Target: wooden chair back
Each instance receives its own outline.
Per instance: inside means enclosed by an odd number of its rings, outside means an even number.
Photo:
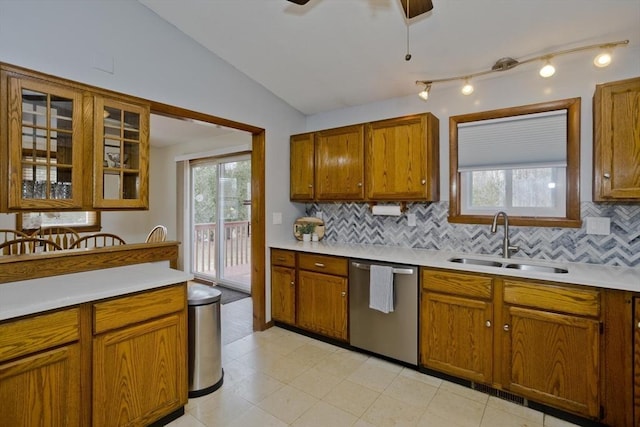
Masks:
[[[146,243],[155,242],[164,242],[166,239],[167,233],[167,229],[165,226],[161,225],[156,225],[150,232],[147,237],[145,241]]]
[[[80,238],[79,233],[72,229],[67,227],[57,226],[52,226],[48,227],[43,227],[35,231],[31,236],[43,238],[52,241],[64,249],[69,249],[74,242]]]
[[[18,230],[10,229],[0,229],[0,244],[5,242],[28,237],[30,236],[28,234]],[[0,255],[9,254],[9,249],[8,247],[1,251],[0,250]]]
[[[123,239],[116,235],[111,233],[93,233],[95,234],[88,235],[81,237],[73,243],[69,249],[88,248],[95,248],[122,245],[127,244]]]
[[[62,250],[62,248],[57,244],[49,240],[35,237],[26,237],[3,242],[5,243],[0,244],[0,252],[4,255],[32,254],[34,253],[47,252],[57,250]]]

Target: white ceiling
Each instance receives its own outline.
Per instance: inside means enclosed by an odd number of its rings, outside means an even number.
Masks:
[[[208,123],[171,118],[151,113],[150,124],[151,131],[150,136],[150,144],[155,147],[164,147],[179,144],[184,144],[196,141],[205,140],[212,140],[233,132],[240,132],[236,130]],[[250,135],[246,138],[250,141]]]
[[[640,0],[433,0],[434,10],[409,21],[411,61],[405,61],[406,45],[406,25],[399,0],[310,0],[306,6],[298,6],[285,0],[138,0],[161,17],[306,115],[418,93],[415,81],[457,76],[488,69],[501,57],[524,58],[584,45],[628,39],[633,46],[640,42]]]

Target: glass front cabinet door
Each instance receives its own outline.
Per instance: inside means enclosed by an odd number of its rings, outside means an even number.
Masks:
[[[51,210],[82,208],[83,145],[83,97],[81,92],[72,88],[59,86],[43,80],[21,77],[8,78],[8,121],[7,126],[8,148],[8,173],[9,177],[8,208],[19,210]]]
[[[101,97],[95,97],[94,106],[94,132],[95,136],[94,159],[95,176],[94,181],[94,207],[105,209],[120,209],[124,208],[141,209],[148,209],[148,168],[149,118],[150,114],[148,106],[122,102]]]

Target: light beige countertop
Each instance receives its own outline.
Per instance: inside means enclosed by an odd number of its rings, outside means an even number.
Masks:
[[[402,247],[375,245],[329,243],[321,242],[304,242],[291,240],[273,243],[269,247],[327,255],[332,255],[350,258],[447,269],[452,270],[484,273],[573,284],[594,286],[598,287],[636,292],[640,292],[640,267],[622,267],[582,263],[558,262],[530,259],[520,256],[514,256],[507,260],[499,256],[491,256],[487,255],[435,250],[418,249]],[[549,266],[567,269],[568,273],[554,273],[527,271],[508,268],[455,263],[447,260],[458,257],[463,257],[495,261],[505,264],[510,263]]]
[[[170,269],[167,262],[138,264],[121,267],[111,268],[0,284],[0,320],[4,320],[54,309],[67,307],[87,302],[148,290],[186,281],[192,279],[192,275],[178,270]]]

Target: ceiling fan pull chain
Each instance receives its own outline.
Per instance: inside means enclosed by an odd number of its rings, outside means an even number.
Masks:
[[[409,22],[408,22],[410,14],[410,0],[407,0],[407,7],[406,28],[406,32],[407,48],[405,57],[405,61],[409,61],[411,59],[410,48]]]

